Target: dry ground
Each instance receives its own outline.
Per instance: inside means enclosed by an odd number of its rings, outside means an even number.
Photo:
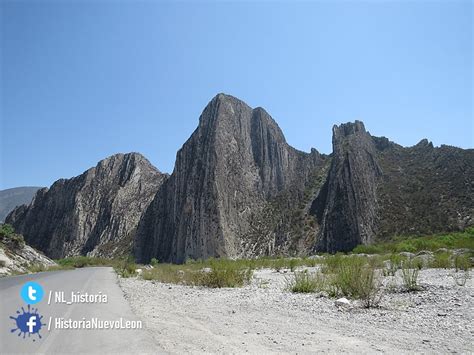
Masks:
[[[266,269],[255,272],[251,285],[235,289],[212,289],[164,284],[153,281],[146,281],[136,278],[120,279],[120,284],[135,313],[142,319],[159,344],[169,353],[309,353],[313,352],[334,353],[374,353],[378,352],[401,353],[473,353],[474,325],[473,318],[474,290],[472,279],[468,280],[465,286],[457,286],[452,277],[453,270],[429,269],[421,271],[419,279],[424,290],[412,293],[386,291],[379,309],[363,309],[356,302],[351,309],[340,309],[334,305],[334,300],[317,294],[294,294],[285,290],[286,281],[292,274],[286,270],[278,272]],[[387,285],[401,282],[398,278],[388,277],[383,281]]]

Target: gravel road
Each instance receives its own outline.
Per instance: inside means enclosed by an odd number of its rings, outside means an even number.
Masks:
[[[375,353],[379,352],[400,353],[472,353],[474,333],[472,304],[474,300],[473,283],[471,279],[462,287],[455,284],[450,270],[430,269],[421,271],[419,280],[424,290],[412,293],[386,291],[379,309],[363,309],[356,302],[351,309],[338,309],[333,300],[316,294],[294,294],[285,290],[286,281],[292,273],[263,270],[255,272],[252,284],[239,289],[209,289],[165,284],[133,278],[120,280],[120,284],[136,315],[141,318],[164,350],[173,353],[193,352],[230,353],[263,353],[274,352],[297,353],[319,352],[328,353]],[[385,278],[384,283],[389,285],[401,280]]]

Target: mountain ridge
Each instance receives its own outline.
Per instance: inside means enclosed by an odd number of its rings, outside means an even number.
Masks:
[[[145,195],[135,195],[141,202],[133,211],[133,221],[127,229],[127,236],[117,236],[118,231],[106,223],[95,224],[94,237],[72,236],[70,242],[73,246],[67,252],[58,245],[42,245],[50,237],[38,235],[46,223],[38,222],[40,215],[45,221],[60,212],[62,200],[67,199],[68,191],[52,205],[19,207],[8,216],[9,221],[41,250],[49,255],[100,254],[105,247],[108,257],[120,250],[132,251],[139,262],[148,262],[152,257],[167,262],[183,262],[188,259],[215,257],[253,257],[265,255],[306,255],[316,252],[350,251],[358,244],[366,244],[398,234],[431,233],[458,230],[474,225],[474,150],[445,146],[435,147],[425,138],[412,147],[403,147],[385,137],[373,137],[360,120],[333,126],[333,152],[327,156],[312,148],[308,154],[289,145],[276,121],[262,107],[252,108],[238,98],[220,93],[207,104],[199,118],[198,126],[176,154],[176,162],[171,175],[163,174],[153,167],[143,179],[135,179],[127,200],[129,204],[138,187],[151,186]],[[94,168],[95,193],[112,196],[121,185],[129,183],[133,173],[126,164],[118,171],[105,168],[113,156],[100,162],[105,169]],[[99,217],[94,214],[97,202],[92,193],[83,196],[83,202],[87,207],[79,224],[88,218],[100,221],[127,220],[125,208],[111,211],[113,199],[105,204]],[[69,222],[77,223],[76,213],[81,205],[69,204]],[[49,190],[40,190],[36,197],[43,201]],[[135,153],[146,166],[152,166],[144,157]],[[54,183],[59,186],[82,176]],[[57,232],[53,227],[48,233],[53,234]],[[36,228],[25,228],[32,223]],[[100,237],[106,230],[107,238]]]
[[[145,157],[137,153],[118,153],[102,160],[95,166],[76,177],[69,179],[59,179],[49,188],[44,188],[38,191],[30,205],[18,207],[7,216],[6,223],[12,224],[18,232],[24,235],[26,241],[32,246],[55,258],[82,254],[104,256],[112,256],[127,253],[130,247],[133,230],[144,209],[167,175],[160,173]]]
[[[8,189],[0,190],[0,224],[4,221],[7,215],[16,207],[20,206],[24,204],[28,204],[32,199],[37,191],[43,187],[29,186],[20,186],[18,187],[10,188]]]

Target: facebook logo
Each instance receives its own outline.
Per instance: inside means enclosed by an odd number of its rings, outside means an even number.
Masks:
[[[34,282],[27,282],[22,288],[20,294],[24,301],[28,304],[35,304],[41,301],[44,295],[44,293],[43,289],[38,283]]]
[[[24,307],[17,311],[15,316],[9,316],[15,323],[15,328],[11,329],[11,333],[14,334],[18,331],[18,336],[23,335],[23,340],[27,334],[29,340],[31,335],[37,334],[39,339],[41,339],[40,331],[46,324],[42,323],[43,316],[40,315],[37,308],[32,308],[28,303],[27,310],[24,309]],[[34,337],[30,338],[34,341],[36,341]]]
[[[35,316],[30,316],[29,319],[26,324],[28,328],[29,333],[33,333],[34,327],[37,325],[36,320],[37,317]]]

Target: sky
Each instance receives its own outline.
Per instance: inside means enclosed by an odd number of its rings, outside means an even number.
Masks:
[[[239,1],[84,1],[0,0],[0,189],[22,186],[48,186],[58,179],[79,175],[102,159],[115,153],[135,151],[144,154],[160,171],[172,173],[177,151],[196,128],[201,111],[217,93],[223,92],[238,97],[253,107],[263,106],[280,125],[290,145],[308,152],[313,147],[324,153],[331,153],[331,130],[333,125],[360,119],[372,135],[383,136],[408,147],[427,137],[435,145],[447,144],[467,148],[474,147],[473,103],[473,1],[438,1]]]

